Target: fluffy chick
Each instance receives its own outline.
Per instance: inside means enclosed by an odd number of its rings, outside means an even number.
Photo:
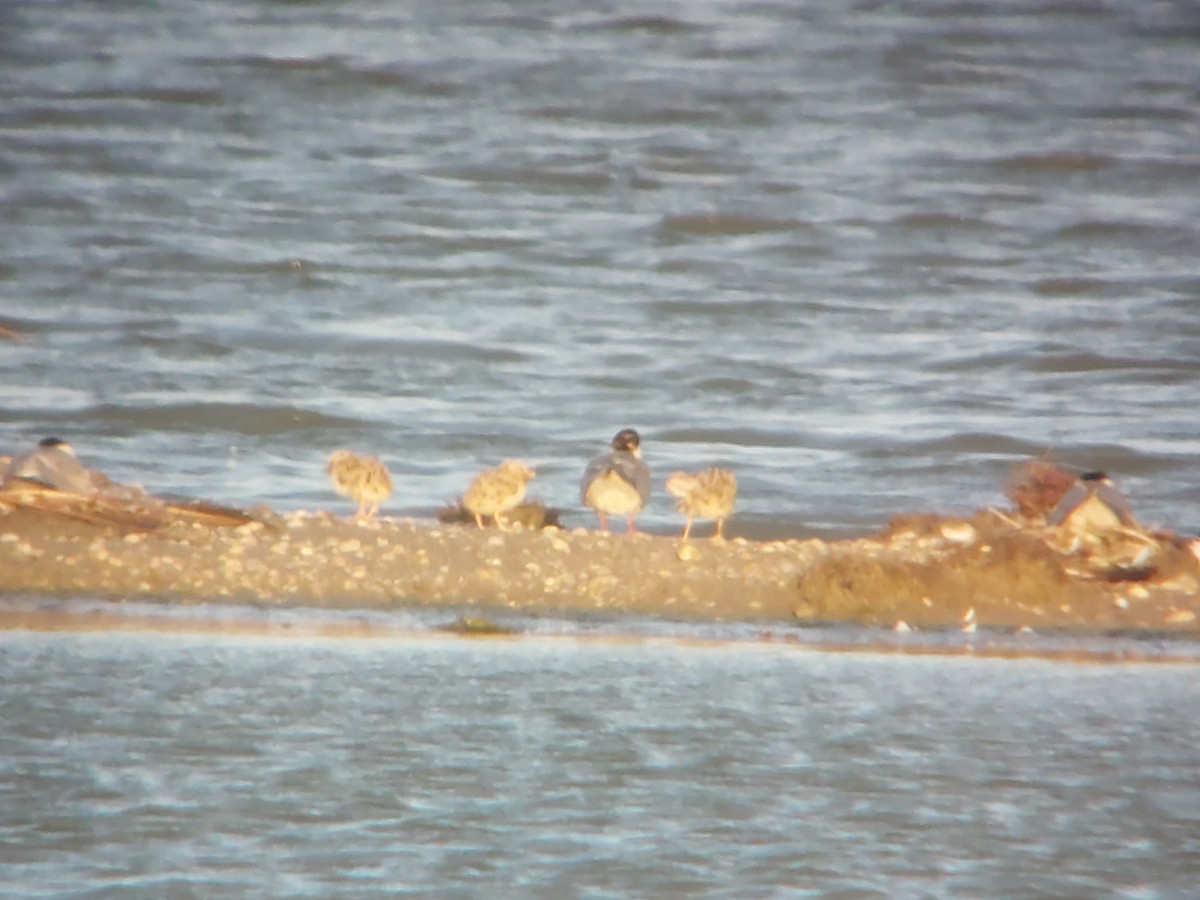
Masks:
[[[483,516],[492,516],[500,530],[507,530],[502,514],[518,506],[525,498],[528,482],[536,477],[536,473],[517,460],[508,460],[482,473],[475,478],[463,497],[463,506],[471,513],[479,527],[483,528]]]
[[[723,521],[732,514],[737,494],[737,483],[735,475],[728,469],[710,468],[695,474],[680,471],[672,473],[665,484],[667,492],[678,499],[677,509],[687,517],[682,539],[688,540],[693,519],[716,519],[716,538],[723,538]]]
[[[393,493],[393,481],[385,464],[378,458],[358,455],[349,450],[341,449],[331,454],[326,470],[337,493],[358,503],[356,518],[370,518],[378,512],[381,503],[387,500]]]

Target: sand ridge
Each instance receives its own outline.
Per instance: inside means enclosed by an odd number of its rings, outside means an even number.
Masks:
[[[970,519],[928,516],[897,520],[884,532],[852,540],[680,541],[675,537],[514,526],[510,531],[386,517],[355,521],[324,512],[277,513],[260,507],[220,525],[188,515],[148,525],[142,521],[104,521],[102,517],[14,502],[0,497],[0,595],[47,596],[336,608],[432,606],[510,609],[537,615],[653,616],[667,619],[805,624],[844,622],[896,628],[1068,630],[1089,633],[1141,631],[1200,634],[1200,563],[1186,541],[1164,537],[1132,567],[1125,558],[1057,546],[1053,531],[1023,525],[1002,514],[984,510]]]

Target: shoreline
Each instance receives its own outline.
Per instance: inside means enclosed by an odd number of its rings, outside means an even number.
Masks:
[[[705,650],[749,650],[912,657],[944,657],[986,660],[1031,660],[1074,665],[1167,665],[1200,666],[1200,655],[1186,652],[1194,643],[1167,645],[1128,635],[1119,646],[1085,645],[1039,636],[1040,640],[1023,644],[1006,635],[964,636],[956,642],[939,642],[882,632],[866,635],[860,640],[814,638],[812,629],[799,630],[763,629],[750,634],[713,635],[672,632],[643,633],[620,629],[597,631],[527,631],[516,629],[480,630],[456,627],[461,621],[425,628],[352,619],[336,621],[284,621],[243,616],[181,616],[149,611],[132,612],[117,605],[107,609],[95,604],[88,609],[0,608],[0,634],[18,632],[45,634],[109,634],[222,637],[286,641],[389,642],[479,641],[557,646],[640,647],[659,646]],[[924,638],[947,635],[930,632]]]

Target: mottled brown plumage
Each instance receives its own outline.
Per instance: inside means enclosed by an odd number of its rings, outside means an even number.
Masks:
[[[356,518],[370,518],[378,512],[380,504],[388,499],[393,491],[393,482],[386,465],[378,458],[357,455],[349,450],[342,449],[334,452],[329,459],[327,470],[335,492],[358,503]]]
[[[506,528],[502,514],[518,506],[524,499],[529,481],[536,477],[536,473],[517,460],[508,460],[480,474],[474,480],[463,497],[463,505],[474,518],[478,526],[483,528],[483,516],[491,516],[502,531]]]
[[[727,469],[711,468],[695,474],[674,471],[665,484],[667,492],[678,499],[677,508],[687,518],[682,540],[688,540],[693,519],[714,519],[717,523],[714,537],[723,539],[723,521],[732,514],[737,494],[737,483],[735,475]]]
[[[1076,474],[1047,461],[1038,459],[1030,461],[1018,467],[1006,487],[1006,493],[1022,515],[1031,520],[1043,518],[1052,511],[1076,482]]]

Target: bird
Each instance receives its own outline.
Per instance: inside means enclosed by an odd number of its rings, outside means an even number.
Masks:
[[[0,478],[0,486],[7,488],[23,482],[33,482],[50,487],[62,492],[86,496],[92,496],[107,481],[102,476],[91,471],[78,460],[72,447],[60,438],[47,437],[42,439],[34,450],[14,458],[9,463]]]
[[[326,470],[336,492],[358,503],[357,519],[370,518],[378,512],[380,504],[389,498],[393,491],[393,481],[385,464],[376,457],[360,456],[347,449],[338,449],[331,454]]]
[[[678,499],[677,508],[687,519],[682,539],[688,540],[693,519],[716,519],[715,539],[723,539],[723,522],[732,514],[737,494],[737,481],[733,472],[727,469],[710,468],[695,474],[679,471],[672,473],[665,484],[667,492]]]
[[[641,457],[641,438],[634,429],[627,428],[618,432],[611,441],[612,452],[595,457],[588,464],[581,480],[580,493],[581,501],[598,512],[602,530],[608,531],[607,515],[625,516],[630,534],[636,531],[635,520],[649,500],[651,491],[651,479],[649,469]]]
[[[1125,498],[1106,473],[1099,471],[1089,471],[1081,474],[1048,515],[1047,525],[1067,528],[1070,532],[1080,535],[1095,535],[1121,529],[1139,529],[1138,524]]]
[[[498,527],[504,531],[506,527],[502,514],[518,506],[524,499],[529,481],[536,477],[536,473],[518,460],[506,460],[497,466],[478,475],[472,482],[463,497],[463,505],[473,516],[479,528],[483,527],[483,516],[488,515],[493,517]]]

